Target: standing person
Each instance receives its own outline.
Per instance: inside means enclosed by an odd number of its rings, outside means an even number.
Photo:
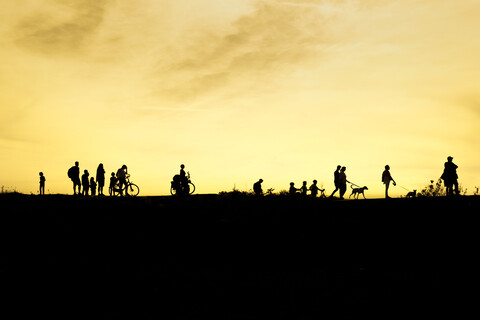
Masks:
[[[334,172],[334,179],[335,189],[330,196],[331,199],[335,193],[339,190],[339,174],[342,166],[338,165],[336,170]]]
[[[105,183],[105,171],[102,163],[100,163],[97,169],[96,176],[96,181],[98,184],[98,193],[99,197],[101,194],[103,197],[103,190]]]
[[[90,185],[91,195],[93,196],[97,195],[96,194],[97,183],[96,183],[94,178],[92,176],[90,179]]]
[[[124,165],[119,169],[118,168],[116,175],[118,183],[119,183],[119,187],[121,195],[123,195],[123,186],[127,184],[126,179],[128,173],[127,171],[127,167],[128,166]]]
[[[80,189],[81,189],[80,174],[79,162],[77,161],[76,161],[74,166],[71,167],[68,171],[68,177],[72,180],[73,184],[73,188],[74,194],[75,196],[77,194],[76,189],[77,185],[78,187],[78,194],[81,194]]]
[[[40,172],[39,174],[40,178],[39,185],[40,183],[39,189],[39,193],[40,195],[44,195],[45,193],[45,184],[46,178],[44,176],[43,172]]]
[[[261,184],[262,184],[263,180],[264,179],[259,179],[256,183],[255,182],[253,186],[253,190],[255,194],[255,195],[259,196],[263,195],[263,192]]]
[[[458,167],[457,165],[452,162],[453,158],[453,157],[449,156],[448,158],[447,156],[447,162],[445,162],[444,167],[444,171],[441,177],[444,181],[444,184],[446,188],[446,192],[449,196],[454,194],[453,186],[454,188],[455,186],[455,194],[457,195],[459,194],[458,185],[458,176],[456,171]]]
[[[83,187],[82,193],[84,196],[88,196],[89,194],[88,195],[90,185],[89,182],[89,174],[88,170],[84,170],[84,174],[82,176],[82,189]]]
[[[349,182],[346,178],[346,174],[345,173],[346,169],[345,165],[344,167],[341,167],[338,178],[338,186],[340,193],[340,199],[344,199],[343,196],[345,193],[347,188],[346,183]]]
[[[389,170],[390,170],[390,168],[388,164],[387,166],[386,164],[385,169],[382,174],[382,181],[385,185],[385,198],[390,198],[388,195],[388,191],[390,183],[390,181],[392,181],[394,186],[396,185],[396,183],[392,177]]]
[[[180,169],[181,167],[179,175],[180,177],[179,183],[180,181],[180,195],[184,195],[182,194],[189,195],[188,180],[186,176],[185,169],[184,171],[185,165],[183,164],[181,164]]]
[[[111,174],[109,188],[109,194],[110,196],[114,195],[113,193],[115,186],[117,182],[117,180],[115,176],[115,174],[113,171]]]

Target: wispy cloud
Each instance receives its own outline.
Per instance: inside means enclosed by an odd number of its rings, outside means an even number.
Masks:
[[[264,81],[263,76],[267,74],[271,78],[277,72],[288,72],[289,67],[318,53],[317,46],[327,41],[324,32],[325,20],[321,10],[315,7],[307,6],[292,6],[281,1],[257,1],[251,13],[242,16],[231,23],[227,33],[219,34],[212,32],[193,36],[185,35],[186,39],[191,42],[183,49],[189,51],[187,56],[181,56],[167,64],[161,64],[155,73],[158,77],[157,91],[160,96],[177,100],[190,100],[232,84],[242,83],[249,87]]]
[[[41,11],[36,12],[20,21],[15,30],[16,43],[21,47],[36,53],[52,55],[61,55],[78,54],[82,53],[89,39],[94,35],[96,30],[100,27],[108,0],[66,0],[62,1],[50,0],[45,5]]]

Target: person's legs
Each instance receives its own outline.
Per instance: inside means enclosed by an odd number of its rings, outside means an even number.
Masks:
[[[389,198],[388,192],[390,181],[387,181],[385,184],[385,198]]]
[[[330,196],[330,197],[334,197],[332,196],[339,190],[339,186],[337,185],[335,185],[335,189]]]

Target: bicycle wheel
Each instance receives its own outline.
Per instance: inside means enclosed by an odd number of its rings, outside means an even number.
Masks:
[[[195,185],[193,183],[189,182],[189,193],[190,195],[194,193],[195,189]]]
[[[132,183],[126,188],[126,192],[128,196],[136,196],[138,195],[140,190],[138,186]]]

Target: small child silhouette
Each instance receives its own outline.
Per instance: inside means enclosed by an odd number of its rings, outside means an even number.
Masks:
[[[113,193],[117,180],[114,172],[111,173],[109,188],[109,195],[112,196],[113,194]]]
[[[40,182],[39,193],[40,195],[44,195],[45,193],[45,184],[46,178],[44,176],[43,172],[41,172],[39,173],[40,179],[39,184]]]
[[[308,188],[307,187],[307,181],[303,181],[302,185],[300,189],[301,194],[305,196],[307,195]]]
[[[96,195],[96,190],[97,184],[92,176],[90,179],[90,183],[91,195],[94,196]]]
[[[294,182],[292,182],[290,183],[289,194],[292,195],[293,195],[297,193],[298,189],[294,186]]]

